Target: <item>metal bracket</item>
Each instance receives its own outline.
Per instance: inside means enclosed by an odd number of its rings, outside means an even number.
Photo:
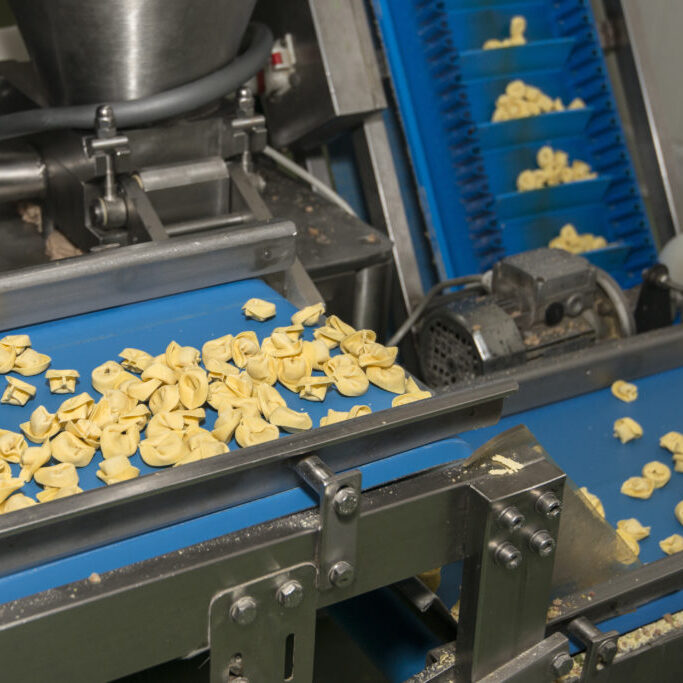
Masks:
[[[209,607],[209,640],[211,655],[211,683],[276,683],[280,681],[290,683],[308,683],[312,680],[315,643],[315,624],[317,601],[316,580],[317,570],[313,563],[304,563],[267,575],[216,594]]]
[[[580,681],[585,682],[595,680],[597,672],[601,669],[611,664],[617,652],[617,639],[620,633],[613,631],[604,632],[599,629],[586,617],[578,617],[568,624],[568,632],[586,646],[585,658]]]
[[[354,470],[335,475],[318,456],[309,456],[299,461],[295,467],[298,474],[320,497],[320,528],[317,557],[320,569],[319,578],[319,589],[346,588],[352,584],[355,574],[357,547],[357,535],[361,493],[361,471]]]

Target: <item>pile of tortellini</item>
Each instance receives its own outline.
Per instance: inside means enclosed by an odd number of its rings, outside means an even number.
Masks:
[[[381,346],[372,330],[356,330],[332,314],[325,319],[323,303],[304,308],[293,315],[289,326],[275,328],[270,335],[260,340],[254,331],[248,330],[206,341],[201,350],[172,341],[161,355],[154,356],[143,350],[128,347],[119,352],[120,361],[108,360],[91,372],[92,388],[102,396],[97,401],[86,391],[66,399],[53,415],[41,404],[20,427],[21,433],[0,429],[0,512],[7,512],[81,492],[77,468],[89,466],[98,448],[102,455],[96,475],[108,485],[135,478],[141,473],[129,460],[139,450],[142,460],[151,467],[176,466],[224,454],[233,436],[241,448],[280,438],[280,430],[293,433],[313,428],[310,415],[290,408],[275,383],[304,400],[322,402],[332,387],[345,397],[363,396],[371,383],[396,395],[391,406],[402,405],[430,397],[395,362],[398,348]],[[74,393],[78,373],[74,370],[52,370],[47,377],[52,393]],[[274,303],[252,298],[242,306],[245,316],[262,322],[276,315]],[[13,367],[30,349],[30,339],[25,335],[0,340],[0,357],[14,340],[17,346],[6,351]],[[355,405],[348,411],[330,410],[320,421],[320,427],[371,413],[369,406]],[[16,492],[32,479],[44,488],[34,499]],[[219,413],[212,430],[202,427],[206,403]],[[302,339],[304,326],[316,326],[322,320],[310,341]],[[17,397],[16,379],[8,377],[8,392]],[[19,476],[13,477],[9,462],[20,465]],[[45,355],[40,359],[43,372],[51,360]],[[15,405],[24,405],[36,392],[32,394]],[[338,346],[341,353],[330,354]]]
[[[520,79],[512,80],[506,87],[505,92],[498,97],[492,118],[492,122],[499,122],[535,116],[553,112],[560,112],[566,109],[572,110],[586,108],[585,102],[580,98],[574,98],[566,107],[560,97],[553,99],[537,87],[529,85]]]
[[[527,22],[524,16],[517,15],[512,17],[509,27],[510,36],[501,40],[495,39],[489,39],[484,42],[482,49],[487,50],[497,49],[524,45],[528,42],[525,37],[525,33],[527,28]]]
[[[540,189],[579,181],[595,179],[597,175],[588,163],[575,159],[570,166],[568,154],[561,150],[555,150],[549,146],[544,146],[539,149],[536,158],[539,169],[528,169],[521,172],[517,178],[517,191],[522,192]]]
[[[573,224],[567,223],[560,230],[559,235],[551,240],[548,245],[551,248],[561,249],[574,254],[579,254],[594,250],[603,248],[607,246],[607,242],[605,238],[601,236],[597,236],[591,233],[579,233]]]

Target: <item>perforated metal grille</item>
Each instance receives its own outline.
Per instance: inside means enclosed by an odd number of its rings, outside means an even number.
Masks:
[[[423,369],[427,383],[436,387],[444,387],[453,385],[481,374],[481,363],[474,345],[468,333],[456,323],[445,318],[435,318],[427,322],[422,334]]]

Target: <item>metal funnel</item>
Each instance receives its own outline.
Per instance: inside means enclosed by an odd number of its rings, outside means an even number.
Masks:
[[[194,80],[223,66],[235,57],[255,4],[256,0],[9,0],[29,52],[51,103],[55,105],[90,104],[128,100],[156,93]]]

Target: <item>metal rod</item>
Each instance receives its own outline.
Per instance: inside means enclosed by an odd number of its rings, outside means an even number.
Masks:
[[[239,225],[255,219],[251,212],[241,212],[243,213],[223,214],[185,221],[170,224],[166,226],[166,233],[171,237],[199,232],[212,229]]]

